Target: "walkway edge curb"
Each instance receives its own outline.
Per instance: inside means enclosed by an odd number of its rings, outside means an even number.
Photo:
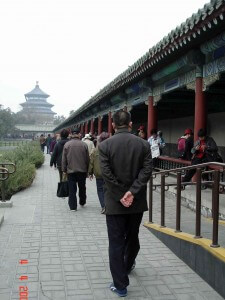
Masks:
[[[160,225],[146,222],[144,225],[145,227],[153,229],[161,232],[174,237],[184,240],[191,243],[196,244],[202,247],[208,251],[213,255],[224,262],[225,262],[225,248],[221,247],[215,248],[209,246],[212,244],[212,241],[208,239],[204,238],[194,238],[194,236],[190,234],[183,232],[175,232],[175,230],[170,228],[164,227],[160,227]]]

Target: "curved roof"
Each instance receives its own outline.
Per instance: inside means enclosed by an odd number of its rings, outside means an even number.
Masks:
[[[147,51],[146,53],[131,66],[102,89],[94,96],[86,102],[68,118],[65,121],[55,128],[57,130],[65,125],[72,119],[88,108],[102,99],[114,93],[120,89],[141,78],[144,74],[149,73],[160,63],[165,63],[169,61],[169,57],[173,57],[176,53],[189,45],[193,45],[198,38],[212,29],[224,20],[225,6],[225,0],[211,0],[209,3],[205,4],[203,8],[198,10],[198,12],[194,14],[179,26],[178,26],[173,30],[158,43]]]
[[[55,106],[51,104],[46,101],[44,102],[36,101],[38,102],[32,101],[29,101],[19,104],[23,107],[28,107],[32,108],[39,107],[52,107]]]
[[[49,95],[42,91],[39,87],[38,81],[37,80],[35,88],[31,91],[30,92],[25,94],[25,96],[41,96],[46,98],[50,96]]]

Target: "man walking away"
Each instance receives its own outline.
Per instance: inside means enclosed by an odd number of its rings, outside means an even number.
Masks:
[[[46,143],[46,139],[42,133],[39,140],[40,144],[41,150],[44,154],[44,151]]]
[[[47,153],[48,154],[50,154],[50,146],[52,139],[51,135],[49,133],[46,139]]]
[[[71,140],[66,143],[63,150],[62,161],[62,171],[68,175],[69,191],[69,201],[68,203],[71,211],[77,211],[77,199],[76,195],[77,189],[77,183],[79,188],[79,204],[83,207],[86,203],[86,179],[88,170],[89,160],[88,146],[80,140],[80,130],[75,128],[72,132]]]
[[[135,266],[135,260],[140,248],[138,236],[139,232],[139,227],[143,216],[143,212],[148,210],[146,197],[147,183],[150,177],[152,170],[152,163],[150,147],[149,143],[143,139],[130,133],[132,125],[130,114],[124,111],[117,111],[113,116],[113,128],[115,131],[115,135],[99,144],[100,165],[104,181],[106,218],[109,242],[109,261],[113,282],[110,286],[111,291],[122,297],[127,296],[127,287],[129,283],[128,275]]]

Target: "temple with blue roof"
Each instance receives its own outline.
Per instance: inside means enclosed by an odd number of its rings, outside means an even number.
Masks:
[[[19,104],[21,105],[23,109],[22,108],[21,114],[25,115],[29,115],[30,118],[33,119],[35,124],[53,125],[54,115],[57,114],[50,109],[55,105],[53,105],[47,102],[47,97],[48,99],[49,95],[42,91],[39,86],[38,81],[37,81],[34,89],[28,93],[25,94],[25,96],[26,102]]]
[[[21,136],[26,137],[33,137],[38,136],[43,133],[43,134],[47,134],[52,132],[52,131],[55,126],[53,125],[55,112],[50,109],[54,106],[46,101],[49,95],[40,89],[38,80],[34,89],[24,95],[26,100],[26,102],[19,104],[22,106],[22,110],[19,113],[23,121],[15,126]]]

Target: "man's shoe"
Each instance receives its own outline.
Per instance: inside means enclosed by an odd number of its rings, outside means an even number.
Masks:
[[[120,290],[115,287],[113,283],[111,284],[110,285],[110,290],[116,294],[120,297],[126,297],[127,295],[127,288]]]
[[[104,206],[101,210],[101,214],[105,214],[105,208]]]
[[[130,270],[129,269],[127,273],[128,275],[135,269],[136,265],[136,262],[135,260]]]

